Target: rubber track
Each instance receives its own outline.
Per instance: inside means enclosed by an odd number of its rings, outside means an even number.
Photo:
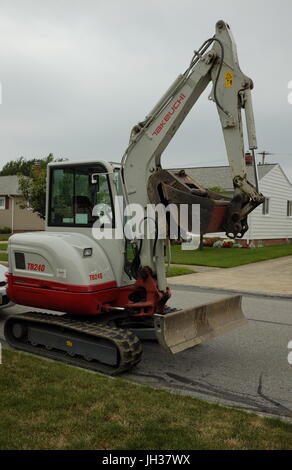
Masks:
[[[130,330],[113,327],[93,322],[83,321],[79,321],[45,313],[28,312],[28,313],[12,316],[7,319],[4,328],[5,337],[9,345],[15,348],[52,359],[56,359],[70,364],[110,375],[116,375],[131,369],[135,365],[140,362],[142,354],[142,345],[139,339]],[[28,325],[33,323],[35,325],[45,325],[59,327],[61,332],[66,336],[65,329],[70,332],[85,334],[91,338],[100,338],[110,341],[118,349],[120,361],[116,368],[110,365],[103,364],[94,360],[89,362],[81,357],[71,357],[65,351],[47,350],[45,347],[33,346],[29,343],[22,342],[13,337],[11,331],[12,323],[21,321]]]

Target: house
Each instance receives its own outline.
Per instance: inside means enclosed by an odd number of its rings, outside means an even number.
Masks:
[[[12,232],[36,231],[45,229],[45,222],[28,207],[24,209],[19,206],[24,204],[25,202],[22,196],[19,187],[19,176],[0,176],[0,228],[5,227],[10,227]]]
[[[249,230],[242,239],[255,246],[271,245],[275,244],[292,243],[292,185],[285,173],[279,164],[259,164],[257,167],[258,171],[260,192],[265,196],[265,200],[264,204],[258,207],[249,215],[248,220]],[[196,181],[207,188],[221,188],[223,196],[232,197],[233,187],[231,172],[229,166],[220,166],[218,167],[190,168],[185,168],[186,173],[188,174]],[[247,174],[248,180],[255,185],[254,169],[253,165],[247,160]],[[223,233],[205,235],[212,237],[224,237]]]

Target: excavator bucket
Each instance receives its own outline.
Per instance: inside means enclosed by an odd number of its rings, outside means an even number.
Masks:
[[[164,350],[173,354],[183,351],[201,343],[209,339],[246,324],[247,322],[242,310],[242,296],[233,296],[203,305],[197,307],[180,310],[164,315],[156,314],[154,320],[157,339]]]

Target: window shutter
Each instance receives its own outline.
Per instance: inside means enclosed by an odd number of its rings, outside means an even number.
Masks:
[[[5,209],[8,210],[9,208],[9,198],[7,195],[5,198]]]

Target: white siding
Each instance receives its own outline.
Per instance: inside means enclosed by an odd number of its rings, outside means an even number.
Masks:
[[[249,223],[250,229],[244,238],[256,239],[265,239],[292,238],[292,217],[287,217],[287,201],[292,199],[292,185],[287,178],[279,165],[275,167],[260,180],[260,190],[264,196],[270,199],[269,215],[262,215],[262,206],[258,207],[249,217]]]
[[[277,165],[260,180],[260,190],[264,196],[270,199],[270,206],[269,215],[262,215],[262,206],[259,206],[249,217],[249,231],[245,234],[244,239],[249,240],[273,239],[292,238],[292,217],[287,217],[287,201],[292,199],[292,185],[287,178],[279,165]],[[211,237],[224,237],[224,234],[220,233],[205,235]]]

